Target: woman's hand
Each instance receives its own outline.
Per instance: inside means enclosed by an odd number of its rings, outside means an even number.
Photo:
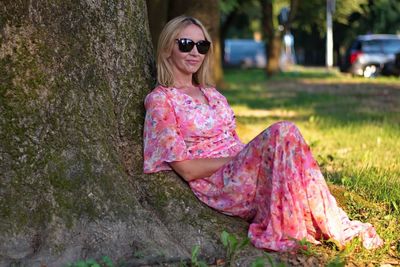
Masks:
[[[226,163],[230,161],[233,157],[227,157],[225,158],[209,158],[189,160],[170,162],[169,164],[173,169],[175,171],[184,179],[188,182],[195,179],[209,177],[214,173]]]

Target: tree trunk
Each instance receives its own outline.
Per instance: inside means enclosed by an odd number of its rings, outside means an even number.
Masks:
[[[274,32],[272,36],[269,40],[267,47],[267,53],[268,57],[267,61],[266,70],[268,76],[272,76],[280,72],[280,65],[281,45],[281,38],[282,38],[280,34],[276,32]]]
[[[283,34],[290,30],[291,25],[295,17],[299,4],[299,0],[290,0],[290,9],[287,21],[282,26],[283,30],[279,31],[274,24],[274,11],[273,0],[261,0],[262,12],[263,26],[264,34],[266,41],[267,64],[266,68],[266,72],[268,76],[274,75],[280,72],[280,61],[282,42]]]
[[[261,0],[262,13],[263,25],[264,39],[266,39],[266,49],[267,59],[266,72],[268,76],[272,76],[280,71],[279,66],[280,47],[281,43],[280,39],[280,35],[275,29],[274,25],[273,4],[273,0]]]
[[[157,48],[158,39],[161,32],[165,24],[167,23],[168,19],[168,9],[169,1],[171,0],[146,0],[147,7],[148,13],[148,17],[153,46],[154,48],[154,55]]]
[[[133,265],[138,261],[144,263],[154,261],[154,256],[162,254],[156,261],[180,260],[189,257],[193,245],[200,244],[204,254],[210,257],[223,257],[223,249],[218,240],[218,235],[223,229],[244,233],[247,223],[222,215],[204,206],[195,199],[185,183],[171,173],[152,175],[142,175],[142,129],[144,113],[143,98],[154,85],[154,65],[145,4],[144,0],[96,1],[25,1],[0,2],[0,39],[0,265],[46,266],[61,266],[81,258],[97,258],[108,255],[114,260],[125,259]]]

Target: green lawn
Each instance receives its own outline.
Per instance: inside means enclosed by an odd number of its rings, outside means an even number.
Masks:
[[[225,70],[225,86],[221,90],[232,106],[237,116],[238,132],[243,141],[248,142],[269,125],[279,120],[290,120],[297,124],[310,146],[326,178],[330,183],[338,200],[352,218],[373,223],[386,242],[384,248],[373,251],[368,251],[361,248],[358,242],[354,241],[345,254],[347,262],[395,262],[400,258],[399,220],[400,214],[400,78],[384,77],[374,79],[354,78],[334,71],[328,72],[323,69],[297,67],[292,70],[267,79],[262,70]],[[328,249],[324,246],[321,253],[328,253],[332,257],[332,249]]]

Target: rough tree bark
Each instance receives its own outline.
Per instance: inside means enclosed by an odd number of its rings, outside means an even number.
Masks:
[[[224,251],[217,238],[223,229],[244,234],[247,223],[222,215],[204,206],[195,199],[185,183],[171,173],[154,175],[142,175],[142,149],[143,99],[154,83],[154,68],[151,43],[144,0],[74,1],[22,1],[0,1],[0,240],[0,266],[18,265],[27,266],[61,266],[76,259],[95,258],[107,255],[114,259],[126,259],[132,266],[143,262],[177,260],[189,257],[193,245],[200,244],[204,255],[222,258]]]

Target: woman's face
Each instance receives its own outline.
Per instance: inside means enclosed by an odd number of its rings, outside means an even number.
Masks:
[[[188,52],[181,52],[179,49],[178,44],[175,40],[173,47],[170,57],[168,59],[172,65],[173,69],[174,76],[179,79],[179,76],[184,76],[191,75],[197,72],[204,60],[205,55],[199,53],[195,45],[192,50]],[[205,40],[205,37],[200,27],[196,25],[192,24],[182,30],[178,35],[176,39],[184,38],[193,40],[196,43],[201,40]]]

